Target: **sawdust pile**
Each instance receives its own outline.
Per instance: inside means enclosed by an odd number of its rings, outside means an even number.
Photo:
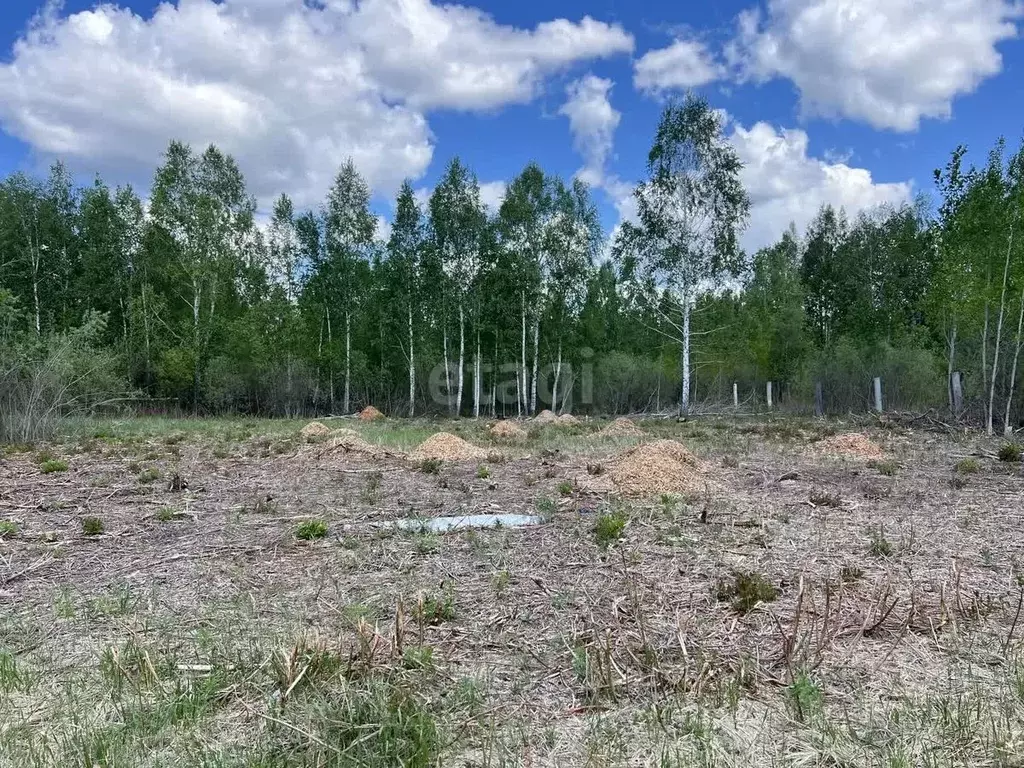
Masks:
[[[439,432],[428,438],[417,447],[408,457],[412,461],[416,462],[431,459],[454,462],[483,460],[487,457],[487,453],[484,449],[477,447],[457,436],[446,432]]]
[[[373,421],[385,418],[384,414],[370,404],[360,412],[358,416],[359,419],[365,421]]]
[[[637,446],[625,452],[610,467],[610,476],[619,491],[628,495],[643,496],[667,493],[686,493],[703,490],[708,482],[706,466],[678,442],[671,440],[659,440]]]
[[[396,454],[366,441],[356,430],[346,429],[338,429],[331,432],[322,446],[319,453],[321,457],[326,455],[342,453],[346,455],[350,453],[374,457],[378,457]]]
[[[644,431],[628,418],[623,417],[619,417],[599,431],[599,435],[605,437],[641,437],[645,435]]]
[[[489,430],[489,434],[494,438],[505,440],[519,441],[524,440],[528,437],[528,433],[524,429],[514,422],[506,420],[502,420],[495,423]]]
[[[535,422],[541,424],[549,424],[558,422],[558,416],[550,410],[544,408],[534,419]]]
[[[825,439],[816,444],[815,448],[819,454],[868,459],[874,459],[882,457],[883,453],[881,447],[862,433],[846,433]]]
[[[320,422],[315,421],[306,425],[300,430],[300,434],[303,439],[310,441],[326,437],[331,431],[327,426]]]
[[[574,425],[580,423],[579,419],[570,414],[564,414],[557,420],[560,425]]]

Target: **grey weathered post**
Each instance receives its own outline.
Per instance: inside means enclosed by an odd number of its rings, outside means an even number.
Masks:
[[[961,371],[954,371],[951,376],[951,385],[953,413],[958,416],[962,412],[963,404],[962,375]]]
[[[824,413],[823,402],[823,386],[821,381],[816,381],[815,383],[814,402],[815,416],[819,418],[823,417]]]
[[[876,376],[873,380],[874,400],[874,407],[877,412],[882,412],[882,395],[881,378]]]
[[[772,382],[768,381],[766,384],[766,394],[767,406],[769,410],[773,408],[772,386]]]
[[[739,403],[738,396],[738,384],[734,380],[733,387],[733,398],[734,408],[738,408]]]

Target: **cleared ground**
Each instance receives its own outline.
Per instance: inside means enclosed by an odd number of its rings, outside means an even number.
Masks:
[[[1024,478],[1020,463],[998,461],[998,441],[894,425],[735,420],[639,421],[644,437],[597,436],[604,423],[531,426],[525,442],[492,438],[485,422],[360,421],[326,421],[327,427],[353,429],[375,452],[301,439],[302,422],[241,420],[88,422],[57,444],[7,451],[0,463],[0,765],[7,766],[853,766],[1024,766],[1024,689],[1022,597]],[[677,439],[701,460],[699,489],[679,495],[628,496],[612,479],[624,451],[657,438]],[[433,534],[395,529],[395,520],[498,512],[539,515],[540,526]],[[483,459],[460,463],[409,461],[403,455],[441,429],[481,446]],[[840,441],[854,453],[837,456],[824,440],[858,431],[882,453],[870,459],[863,440]]]

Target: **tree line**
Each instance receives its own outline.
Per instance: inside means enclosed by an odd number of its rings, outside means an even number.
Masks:
[[[116,397],[173,401],[192,411],[282,415],[351,411],[368,403],[394,414],[529,415],[544,407],[596,412],[621,412],[731,401],[734,382],[744,399],[756,399],[770,380],[787,404],[808,404],[815,382],[823,383],[829,410],[860,409],[868,403],[870,377],[882,375],[890,406],[918,409],[950,407],[949,376],[962,370],[968,398],[964,408],[995,431],[1017,424],[1024,304],[1024,150],[1010,156],[1000,140],[981,167],[967,167],[962,146],[935,175],[937,203],[882,207],[851,217],[824,206],[803,233],[790,227],[775,244],[748,255],[738,244],[750,210],[737,159],[714,109],[693,95],[664,108],[636,197],[637,217],[606,239],[589,188],[578,179],[564,180],[531,163],[510,181],[497,211],[485,208],[476,177],[459,159],[452,160],[422,207],[409,181],[398,192],[386,238],[370,208],[370,188],[351,160],[342,166],[321,205],[301,211],[282,193],[264,226],[236,161],[213,145],[202,152],[172,141],[155,174],[147,203],[129,186],[112,188],[100,179],[81,190],[60,162],[42,180],[17,172],[0,182],[0,382],[8,393],[0,418],[35,398],[87,405]]]

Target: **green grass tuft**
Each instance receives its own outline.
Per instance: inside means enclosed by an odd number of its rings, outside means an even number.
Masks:
[[[328,532],[328,527],[327,523],[321,520],[309,520],[298,525],[295,530],[295,534],[296,538],[306,541],[316,540],[324,538]]]
[[[604,512],[598,516],[593,529],[596,541],[599,547],[605,549],[622,537],[628,520],[627,516],[620,511]]]

